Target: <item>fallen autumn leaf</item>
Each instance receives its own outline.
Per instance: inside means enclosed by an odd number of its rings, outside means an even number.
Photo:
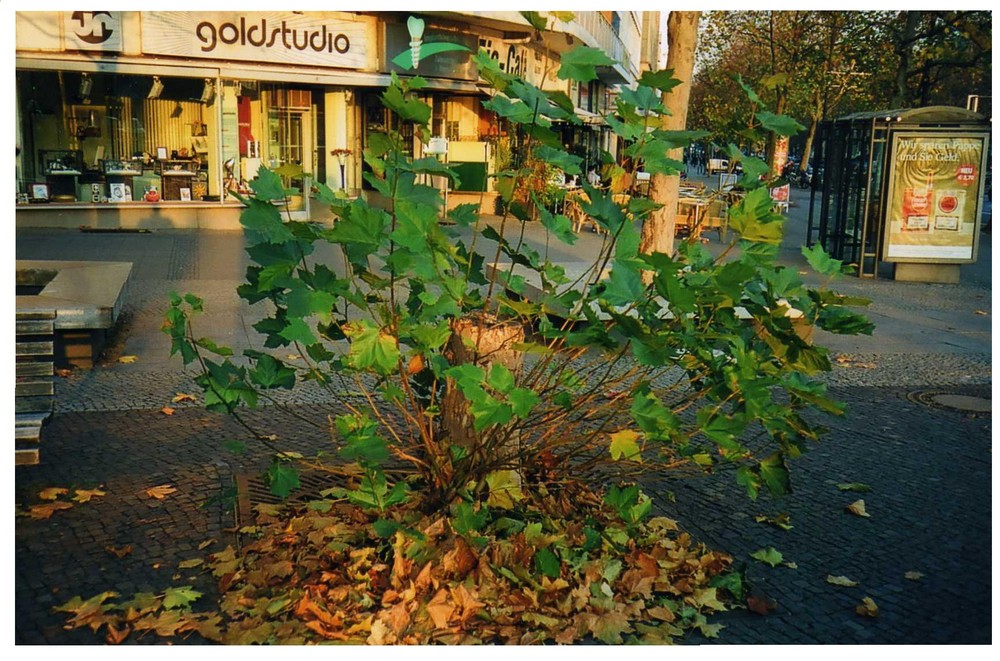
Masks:
[[[106,492],[96,489],[91,490],[77,489],[73,498],[72,499],[74,502],[87,503],[94,497],[106,496]]]
[[[827,583],[844,587],[853,587],[858,585],[858,582],[852,580],[845,576],[839,576],[827,575],[826,580]]]
[[[172,403],[178,403],[188,401],[195,402],[196,400],[195,396],[182,392],[178,392],[172,399]]]
[[[175,409],[170,407],[164,406],[161,410],[162,413],[168,416],[174,415]]]
[[[862,600],[860,604],[855,608],[855,612],[860,615],[874,618],[879,616],[879,609],[875,602],[871,598],[866,596]]]
[[[148,496],[159,500],[163,500],[168,495],[175,493],[177,489],[168,484],[164,484],[146,489],[145,492]]]
[[[133,355],[123,355],[118,358],[118,362],[124,364],[130,364],[134,363],[138,360],[137,356]]]
[[[64,495],[68,493],[68,489],[57,487],[49,487],[39,492],[39,498],[50,501],[55,500],[61,495]]]
[[[53,515],[55,511],[69,509],[73,507],[71,504],[63,501],[56,501],[49,503],[43,504],[30,507],[28,512],[31,518],[38,520],[48,519]]]
[[[916,571],[907,571],[904,575],[905,578],[909,580],[919,580],[925,576],[922,572]]]
[[[862,499],[854,502],[846,507],[847,511],[860,517],[870,518],[870,514],[866,512],[865,503],[863,499]]]

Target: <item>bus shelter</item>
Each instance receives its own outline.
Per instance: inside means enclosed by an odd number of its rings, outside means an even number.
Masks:
[[[817,140],[809,213],[807,245],[819,242],[833,257],[855,266],[859,277],[878,277],[881,263],[890,263],[896,280],[958,283],[959,265],[976,262],[983,200],[983,187],[988,165],[990,122],[981,115],[958,107],[935,106],[920,108],[859,113],[821,123]]]

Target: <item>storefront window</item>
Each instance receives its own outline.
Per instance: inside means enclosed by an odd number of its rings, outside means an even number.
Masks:
[[[42,202],[40,195],[47,189],[49,202],[125,202],[157,199],[183,201],[218,200],[220,189],[215,139],[218,134],[214,105],[216,93],[214,79],[61,71],[20,71],[16,72],[19,130],[17,173],[20,198]]]
[[[284,84],[258,81],[228,81],[223,81],[223,150],[228,189],[245,190],[262,165],[278,172],[286,186],[302,189],[305,174],[317,181],[326,181],[326,162],[323,157],[325,140],[325,117],[324,88],[316,86],[292,86]]]

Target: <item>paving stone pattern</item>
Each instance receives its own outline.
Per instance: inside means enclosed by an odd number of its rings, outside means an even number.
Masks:
[[[849,404],[848,415],[827,421],[832,433],[792,464],[794,492],[785,499],[749,501],[726,471],[692,480],[654,479],[646,485],[660,510],[678,519],[694,536],[746,563],[747,574],[760,592],[778,600],[778,610],[765,618],[740,609],[717,617],[725,627],[716,641],[693,637],[689,643],[991,643],[991,418],[917,404],[905,398],[912,390],[934,388],[989,398],[991,379],[991,306],[988,265],[967,283],[954,287],[845,279],[840,290],[871,297],[880,328],[872,339],[819,338],[845,358],[827,378],[832,393]],[[159,331],[168,291],[193,291],[207,298],[200,334],[243,348],[260,343],[250,326],[261,314],[233,294],[247,263],[238,233],[169,231],[146,234],[86,234],[64,230],[24,230],[17,233],[17,257],[24,259],[94,259],[135,262],[134,279],[126,297],[124,325],[111,353],[138,355],[135,364],[106,363],[57,381],[57,412],[43,433],[41,465],[15,470],[15,497],[19,512],[38,502],[38,492],[45,487],[102,488],[108,494],[38,521],[18,515],[15,530],[15,643],[94,644],[102,642],[88,631],[64,631],[63,617],[50,609],[77,594],[85,598],[110,589],[126,595],[189,584],[206,593],[206,605],[216,596],[211,578],[194,570],[177,570],[178,563],[234,544],[232,506],[221,496],[231,493],[234,474],[259,471],[268,457],[259,443],[239,457],[220,449],[226,439],[246,439],[246,432],[231,418],[169,399],[177,392],[198,392],[190,372],[168,356],[168,338]],[[304,452],[326,446],[325,416],[336,408],[330,395],[312,384],[281,395],[295,416],[271,407],[245,413],[252,425],[275,431]],[[749,553],[772,545],[799,568],[769,567],[749,558]],[[753,521],[756,514],[790,513],[793,529],[786,531]],[[865,595],[873,598],[882,612],[878,619],[858,617],[853,608]],[[826,584],[826,574],[845,575],[860,583],[851,589]],[[843,508],[862,497],[872,517],[859,519]],[[870,493],[840,492],[837,482],[863,482],[872,486]],[[144,490],[165,483],[178,490],[160,502]],[[134,550],[120,559],[106,549],[130,544]],[[575,249],[592,250],[598,238],[587,236]],[[903,577],[909,570],[926,574],[917,582]],[[171,417],[159,411],[167,404],[177,409]],[[130,643],[163,643],[151,636]]]

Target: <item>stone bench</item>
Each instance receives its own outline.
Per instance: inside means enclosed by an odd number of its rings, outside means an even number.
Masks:
[[[18,313],[55,311],[54,328],[54,361],[57,365],[90,368],[103,347],[109,332],[119,317],[132,268],[129,262],[16,260],[17,288],[41,289],[35,293],[16,296],[16,309]]]
[[[54,330],[56,315],[55,310],[35,310],[28,312],[16,312],[15,373],[15,465],[34,465],[39,463],[39,442],[42,427],[51,415],[54,407],[54,363]]]

